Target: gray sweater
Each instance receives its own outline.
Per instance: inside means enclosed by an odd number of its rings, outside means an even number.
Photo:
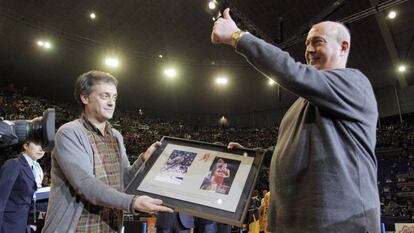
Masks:
[[[237,51],[241,54],[258,70],[265,75],[274,78],[280,86],[299,97],[284,116],[279,129],[278,141],[272,159],[270,170],[270,197],[268,231],[280,233],[328,232],[345,233],[380,233],[380,207],[377,183],[377,163],[375,155],[376,127],[378,115],[376,99],[369,81],[361,72],[355,69],[343,69],[319,70],[295,61],[286,52],[251,35],[244,35],[237,45]]]
[[[131,204],[133,196],[118,191],[108,186],[94,176],[93,171],[93,151],[81,121],[79,119],[61,126],[56,135],[55,146],[52,153],[51,186],[47,214],[44,227],[42,232],[47,233],[68,233],[75,232],[78,222],[84,206],[84,200],[96,205],[110,207],[130,211]],[[142,159],[139,157],[131,167],[126,154],[122,136],[117,130],[112,129],[114,135],[117,139],[119,146],[121,156],[120,161],[122,162],[121,167],[121,188],[127,185],[142,164]]]

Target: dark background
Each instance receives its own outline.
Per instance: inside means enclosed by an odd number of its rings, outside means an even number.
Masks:
[[[230,46],[210,44],[210,34],[213,23],[211,18],[216,12],[208,10],[208,0],[159,0],[155,1],[143,0],[101,1],[83,0],[0,0],[0,85],[14,84],[19,88],[28,87],[30,94],[73,103],[72,93],[74,81],[79,74],[92,69],[104,70],[113,73],[119,80],[119,107],[126,109],[139,109],[188,113],[230,114],[277,109],[290,104],[292,97],[286,92],[279,93],[277,86],[268,86],[266,78],[250,67],[242,57],[236,54]],[[392,86],[405,87],[414,83],[411,66],[414,59],[414,0],[399,1],[353,0],[340,1],[337,8],[333,0],[232,0],[229,5],[241,16],[242,27],[275,43],[279,42],[298,61],[304,62],[304,35],[312,23],[325,19],[345,21],[352,33],[352,43],[349,66],[360,69],[368,76],[376,90]],[[120,67],[115,70],[106,68],[102,63],[106,54],[114,54],[120,58]],[[178,73],[174,83],[164,77],[163,70],[167,65],[175,65]],[[219,74],[226,74],[230,83],[224,88],[217,88],[213,79]],[[37,39],[50,39],[53,49],[46,51],[36,45]],[[401,63],[407,64],[408,69],[404,76],[398,75],[395,67]],[[395,20],[385,19],[390,9],[396,10],[398,14]],[[88,16],[93,10],[98,16],[93,22]],[[279,17],[283,18],[283,34],[280,29]]]

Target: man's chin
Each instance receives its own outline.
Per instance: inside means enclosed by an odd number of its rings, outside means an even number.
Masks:
[[[108,114],[103,117],[107,120],[109,120],[113,118],[113,114]]]
[[[324,64],[317,63],[310,65],[316,69],[321,70],[326,68],[322,65]]]
[[[311,66],[315,68],[317,68],[318,67],[320,63],[316,62],[307,62],[307,65]]]

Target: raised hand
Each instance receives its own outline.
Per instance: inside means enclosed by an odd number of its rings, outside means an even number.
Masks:
[[[233,20],[230,15],[230,9],[226,8],[223,13],[223,16],[216,20],[213,27],[211,35],[211,39],[212,43],[217,44],[227,44],[235,46],[232,43],[232,36],[234,32],[240,31],[236,24]]]

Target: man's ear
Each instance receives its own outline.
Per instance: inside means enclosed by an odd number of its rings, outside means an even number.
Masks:
[[[349,52],[349,42],[347,41],[343,41],[341,45],[341,55],[347,55]]]
[[[89,99],[87,95],[80,95],[80,98],[83,104],[88,104],[89,103]]]

